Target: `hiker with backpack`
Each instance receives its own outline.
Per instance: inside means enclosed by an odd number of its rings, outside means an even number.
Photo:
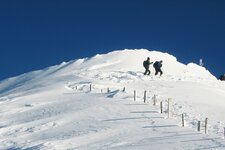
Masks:
[[[143,65],[145,69],[144,75],[150,75],[151,72],[150,72],[149,68],[150,64],[154,63],[152,62],[150,62],[150,58],[148,56],[147,61],[146,59],[143,63]]]
[[[153,66],[155,69],[155,75],[157,75],[160,71],[160,77],[163,73],[161,69],[163,60],[162,62],[162,60],[159,61],[156,61],[153,65]]]
[[[219,78],[221,81],[225,81],[225,74],[224,74],[219,77]]]

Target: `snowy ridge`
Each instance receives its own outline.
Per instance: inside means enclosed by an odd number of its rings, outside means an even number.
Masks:
[[[212,74],[203,67],[191,63],[187,65],[177,62],[177,59],[173,56],[166,53],[164,53],[156,51],[150,51],[143,49],[139,49],[141,50],[130,50],[118,51],[114,51],[105,55],[97,55],[89,59],[82,64],[81,67],[90,70],[103,70],[136,71],[143,71],[142,62],[148,57],[150,57],[153,62],[157,61],[158,60],[163,60],[163,69],[165,74],[167,75],[179,77],[189,77],[205,79],[212,79],[210,80],[216,79]],[[151,65],[151,70],[154,70],[152,66]],[[92,66],[90,67],[85,67],[87,66]]]
[[[205,68],[192,63],[185,65],[176,61],[178,60],[173,56],[166,53],[162,53],[157,51],[150,51],[143,49],[139,50],[132,50],[114,51],[107,54],[101,55],[97,55],[91,58],[86,58],[68,62],[64,62],[59,65],[49,67],[43,70],[36,71],[21,75],[17,77],[7,79],[1,82],[0,88],[0,92],[3,93],[8,90],[13,89],[18,86],[24,85],[24,83],[35,82],[42,82],[46,80],[53,79],[66,75],[71,76],[71,72],[75,71],[76,72],[80,72],[85,74],[87,72],[109,72],[109,71],[126,73],[127,72],[143,72],[143,68],[142,63],[147,57],[150,57],[152,62],[159,60],[163,60],[163,69],[165,76],[170,76],[168,77],[179,79],[189,79],[193,80],[197,79],[216,80],[216,78],[208,71]],[[151,64],[150,70],[154,70]]]
[[[28,73],[2,81],[0,85],[0,149],[115,149],[185,149],[225,149],[225,144],[223,137],[223,128],[225,124],[224,116],[225,112],[225,84],[219,81],[208,71],[204,68],[192,63],[185,65],[178,62],[174,56],[156,51],[150,51],[143,49],[138,50],[130,50],[114,51],[107,54],[96,55],[91,58],[80,59],[64,63],[41,70]],[[164,60],[163,69],[164,73],[162,77],[152,75],[150,76],[144,76],[142,63],[147,57],[151,57],[151,61]],[[207,116],[209,119],[208,135],[204,135],[204,128],[201,128],[201,132],[196,132],[197,121],[203,121]],[[171,111],[171,118],[167,118],[167,102],[168,98],[172,98]],[[185,114],[185,127],[181,128],[181,113]],[[159,103],[163,101],[163,114],[159,113]],[[147,98],[146,103],[143,102],[144,91],[147,91]],[[157,101],[156,106],[153,106],[153,96],[156,95]],[[134,101],[134,90],[136,90],[136,101]],[[154,70],[150,68],[153,75]],[[125,87],[125,92],[121,90]],[[106,92],[108,88],[111,92]]]

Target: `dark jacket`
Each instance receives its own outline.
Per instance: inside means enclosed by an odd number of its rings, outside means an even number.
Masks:
[[[143,63],[143,65],[145,68],[149,68],[150,64],[154,63],[147,60],[146,59]]]
[[[225,81],[225,76],[223,75],[221,75],[219,79],[222,81]]]
[[[159,69],[162,67],[162,63],[158,61],[157,61],[153,64],[154,68]]]

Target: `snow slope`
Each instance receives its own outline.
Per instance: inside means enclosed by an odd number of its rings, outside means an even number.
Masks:
[[[138,50],[118,50],[107,54],[97,55],[91,58],[85,58],[67,62],[41,70],[35,71],[1,81],[0,86],[0,149],[110,149],[174,149],[225,149],[225,141],[223,138],[223,129],[225,126],[225,83],[218,81],[208,70],[193,63],[186,65],[181,63],[173,56],[162,52],[140,49]],[[162,77],[152,75],[148,76],[143,75],[144,70],[141,62],[150,56],[151,61],[163,60],[163,71],[164,73]],[[209,119],[208,134],[204,134],[204,128],[197,132],[197,121],[202,121],[204,126],[204,121],[206,117]],[[167,111],[168,103],[168,98],[171,98],[171,115],[168,119]],[[181,127],[181,116],[182,112],[185,116],[185,127]],[[159,103],[163,101],[163,114],[160,114]],[[145,103],[142,101],[145,89],[147,92],[147,99]],[[156,94],[156,106],[153,106],[153,98]],[[134,90],[136,90],[136,101],[134,101]],[[150,68],[153,75],[154,69]],[[90,85],[92,85],[92,89],[90,93]],[[125,91],[121,90],[125,87]]]

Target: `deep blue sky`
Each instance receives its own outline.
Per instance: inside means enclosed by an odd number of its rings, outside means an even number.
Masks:
[[[198,63],[199,58],[203,58],[205,65],[210,72],[217,76],[225,72],[225,1],[223,0],[124,0],[2,0],[0,3],[0,60],[0,79],[6,78],[34,70],[40,69],[74,59],[93,56],[98,53],[105,53],[113,50],[129,48],[143,48],[157,50],[161,50],[169,53],[177,57],[178,61],[185,63],[194,62]]]

